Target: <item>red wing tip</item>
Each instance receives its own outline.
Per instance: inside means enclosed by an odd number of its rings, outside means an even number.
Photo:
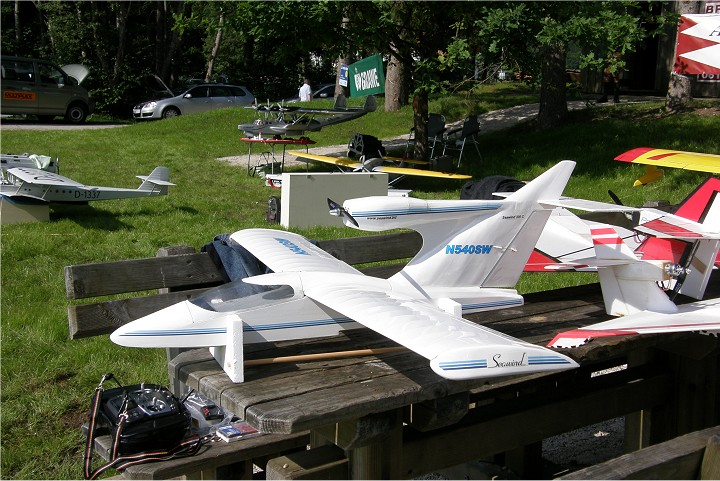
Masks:
[[[601,330],[580,329],[563,332],[556,335],[547,345],[547,347],[564,348],[580,346],[596,338],[628,335],[637,334],[636,332],[623,330]]]
[[[632,162],[639,157],[644,154],[652,150],[657,150],[653,148],[644,147],[640,147],[625,152],[617,156],[615,160],[619,161],[628,162]]]

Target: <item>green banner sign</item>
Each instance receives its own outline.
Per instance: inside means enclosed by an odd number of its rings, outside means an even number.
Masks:
[[[350,65],[349,74],[351,80],[350,85],[350,93],[351,97],[365,96],[383,93],[385,81],[381,55],[379,54],[363,59]]]

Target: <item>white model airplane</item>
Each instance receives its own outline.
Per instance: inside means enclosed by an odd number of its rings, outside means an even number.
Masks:
[[[345,95],[337,95],[332,109],[321,109],[296,106],[276,105],[245,107],[255,109],[259,117],[252,123],[238,125],[238,129],[251,137],[272,137],[282,135],[296,135],[301,136],[308,132],[314,132],[319,131],[324,127],[352,120],[376,110],[376,99],[372,95],[367,97],[365,103],[362,107],[347,107]]]
[[[558,208],[551,215],[525,268],[525,272],[541,272],[571,270],[582,271],[596,271],[594,264],[595,250],[590,228],[603,226],[603,224],[582,219],[564,208]],[[643,260],[664,260],[679,263],[686,262],[695,244],[681,239],[665,236],[654,236],[616,225],[612,226],[624,242]],[[671,218],[675,224],[688,220],[706,225],[714,220],[708,216],[715,198],[720,194],[720,179],[710,177],[685,198],[675,209]],[[632,225],[642,225],[661,218],[667,219],[667,213],[653,208],[627,208],[625,212],[632,212]],[[617,210],[622,208],[608,203],[609,210]],[[583,262],[589,263],[583,267]]]
[[[84,185],[73,180],[58,174],[33,168],[19,167],[8,169],[0,180],[0,195],[14,201],[26,201],[46,203],[85,203],[93,201],[166,195],[168,191],[168,186],[176,185],[168,181],[169,173],[168,168],[159,166],[155,168],[149,176],[136,176],[143,181],[137,189],[132,189]]]
[[[623,317],[559,334],[547,345],[553,347],[576,347],[594,338],[630,334],[698,331],[716,334],[720,328],[720,298],[678,305],[672,301],[676,294],[681,293],[697,299],[702,299],[720,247],[720,198],[715,190],[704,211],[702,222],[697,222],[675,215],[652,209],[642,209],[645,216],[635,230],[651,238],[685,244],[685,248],[675,250],[671,245],[656,251],[646,259],[641,258],[626,245],[612,226],[595,225],[591,230],[600,282],[607,314]],[[593,259],[577,260],[583,266],[592,265]],[[667,260],[659,259],[658,251],[669,253]],[[672,285],[672,289],[660,287]]]
[[[299,234],[267,229],[249,229],[236,232],[230,237],[273,271],[227,284],[124,325],[111,334],[112,342],[129,347],[209,347],[234,383],[243,381],[243,344],[337,335],[341,330],[366,326],[429,359],[431,368],[443,378],[461,380],[577,368],[576,362],[564,355],[506,335],[462,318],[462,314],[522,305],[523,300],[514,287],[551,211],[545,202],[557,203],[576,163],[564,160],[504,200],[425,200],[402,197],[370,197],[347,200],[342,208],[329,200],[331,213],[342,216],[346,226],[375,231],[412,227],[423,236],[423,249],[397,274],[388,279],[367,276],[320,249]],[[251,286],[274,286],[270,290],[240,297]]]

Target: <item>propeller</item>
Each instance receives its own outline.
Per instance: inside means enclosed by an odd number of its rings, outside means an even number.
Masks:
[[[359,228],[358,222],[354,219],[352,215],[348,213],[346,209],[329,198],[327,199],[330,214],[342,218],[348,219],[354,226]]]
[[[616,204],[620,206],[624,206],[623,202],[620,199],[612,190],[608,190],[607,192],[610,197]]]
[[[632,222],[633,227],[638,225],[640,222],[639,212],[625,212],[624,214],[626,218]],[[620,206],[626,205],[620,200],[619,196],[612,191],[613,190],[608,190],[607,192],[609,196],[613,201],[616,204]]]

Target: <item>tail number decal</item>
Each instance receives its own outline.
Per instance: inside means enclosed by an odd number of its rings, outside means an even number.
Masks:
[[[491,252],[493,245],[463,245],[457,244],[455,245],[447,245],[446,247],[445,254],[488,254]]]

